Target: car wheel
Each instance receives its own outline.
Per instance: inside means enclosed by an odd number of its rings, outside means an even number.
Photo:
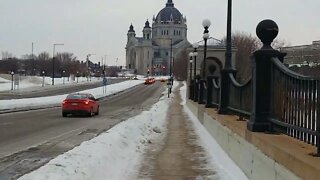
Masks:
[[[67,117],[68,114],[66,112],[62,112],[62,116],[65,117]]]
[[[88,117],[92,117],[94,115],[93,110],[93,109],[92,107],[88,113]]]
[[[95,115],[99,115],[99,107],[98,105],[97,112],[96,111]]]

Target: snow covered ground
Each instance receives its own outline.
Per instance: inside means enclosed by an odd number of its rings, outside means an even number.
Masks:
[[[27,107],[32,108],[30,107],[49,106],[56,105],[61,103],[65,99],[68,94],[63,94],[65,95],[52,96],[33,98],[18,99],[6,100],[0,100],[0,110],[15,109],[23,108]],[[145,82],[142,80],[129,80],[120,83],[112,84],[107,86],[107,90],[105,94],[104,95],[102,87],[86,90],[81,92],[89,93],[93,94],[96,98],[100,98],[112,94],[119,92],[137,85]]]
[[[156,133],[155,129],[166,132],[162,129],[166,128],[166,115],[171,99],[167,98],[163,96],[158,103],[154,104],[149,111],[145,111],[139,115],[131,118],[117,125],[108,131],[93,139],[83,143],[79,146],[68,152],[59,156],[40,168],[20,178],[22,180],[53,180],[76,179],[78,180],[87,179],[103,180],[108,179],[114,180],[133,179],[135,173],[139,170],[143,155],[150,141],[160,136],[160,134]],[[194,125],[196,133],[199,135],[199,145],[203,146],[211,160],[211,165],[214,166],[221,180],[237,180],[248,179],[243,173],[233,162],[217,143],[207,132],[189,110],[185,106],[185,111],[189,116]],[[186,85],[180,89],[182,97],[185,97],[186,90]],[[185,104],[185,98],[182,103]]]
[[[20,76],[19,86],[15,86],[15,91],[23,91],[35,89],[40,88],[38,87],[42,88],[43,78],[44,77],[36,76]],[[70,78],[65,77],[64,79],[62,78],[55,78],[55,86],[65,86],[72,85],[77,83],[77,79],[73,80]],[[11,90],[12,83],[11,80],[6,79],[0,77],[0,91],[7,91]],[[50,77],[45,77],[44,80],[44,85],[47,89],[47,87],[52,87],[52,78]],[[87,78],[85,77],[79,77],[78,81],[79,85],[81,83],[88,83]],[[103,79],[92,77],[90,82],[95,82],[100,81]]]

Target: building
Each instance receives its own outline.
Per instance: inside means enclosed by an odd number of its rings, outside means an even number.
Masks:
[[[289,65],[290,66],[295,65],[308,64],[306,65],[313,64],[319,64],[320,62],[320,41],[313,41],[312,44],[308,45],[295,46],[285,47],[280,48],[280,51],[283,52],[287,53],[287,54],[284,59],[284,63]]]
[[[170,71],[170,63],[182,53],[190,44],[187,39],[187,20],[174,5],[173,0],[168,0],[164,8],[158,13],[156,17],[154,16],[152,20],[152,27],[147,19],[145,23],[142,33],[144,37],[136,37],[136,33],[132,24],[130,25],[129,30],[127,34],[126,57],[126,64],[127,68],[136,70],[137,74],[145,75],[149,74],[162,75],[167,75]]]

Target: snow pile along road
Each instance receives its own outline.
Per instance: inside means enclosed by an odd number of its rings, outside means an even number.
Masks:
[[[14,87],[15,91],[16,92],[32,90],[42,88],[43,78],[44,77],[36,76],[20,76],[19,85]],[[79,77],[78,79],[78,83],[77,82],[76,80],[71,80],[71,78],[68,79],[67,77],[63,78],[55,78],[55,86],[51,86],[52,81],[52,77],[45,77],[44,80],[44,86],[47,87],[66,86],[71,86],[69,85],[79,84],[92,83],[102,81],[97,78],[93,77],[92,76],[91,81],[88,82],[86,77]],[[0,81],[1,85],[0,87],[0,91],[7,91],[11,90],[12,81],[7,79],[1,78],[0,76]]]
[[[143,156],[142,156],[149,143],[152,143],[154,139],[165,134],[167,109],[171,100],[164,95],[149,111],[145,111],[139,115],[117,125],[105,133],[89,141],[82,143],[81,145],[66,153],[57,157],[44,166],[35,171],[20,178],[22,180],[54,180],[77,179],[77,180],[88,179],[103,180],[108,179],[112,180],[129,179],[135,175],[139,169]]]
[[[61,103],[65,99],[68,94],[63,94],[65,95],[51,96],[46,97],[30,98],[20,99],[4,100],[0,100],[0,111],[3,110],[15,109],[26,108],[38,107],[42,106],[43,107],[57,105]],[[82,91],[81,92],[94,94],[93,95],[97,98],[99,98],[107,96],[116,93],[143,83],[145,82],[141,80],[128,80],[130,81],[125,81],[120,83],[112,84],[107,86],[107,90],[105,94],[104,95],[102,87],[100,87],[88,90]]]

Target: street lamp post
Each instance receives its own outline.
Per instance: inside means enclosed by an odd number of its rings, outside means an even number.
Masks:
[[[200,82],[200,86],[199,101],[198,99],[199,104],[204,104],[204,96],[205,91],[204,91],[206,80],[206,69],[207,69],[206,65],[206,61],[207,45],[207,41],[209,37],[209,30],[208,30],[211,24],[210,20],[206,19],[204,20],[203,20],[202,24],[205,30],[204,31],[203,37],[204,43],[204,52],[203,65],[203,69],[202,80]]]
[[[78,82],[79,76],[79,72],[77,70],[77,84]]]
[[[169,62],[170,66],[170,73],[169,74],[171,85],[173,85],[173,79],[172,75],[173,77],[172,73],[173,75],[172,65],[173,61],[172,63],[172,56],[173,58],[172,53],[173,50],[172,49],[173,44],[172,43],[172,37],[170,40],[170,58]],[[169,92],[171,94],[172,89],[170,87]]]
[[[194,73],[193,71],[194,75],[193,77],[195,80],[196,76],[196,70],[197,58],[198,54],[197,50],[199,46],[199,44],[197,43],[195,43],[192,45],[194,49],[193,53],[194,59]]]
[[[45,71],[42,71],[42,87],[44,87],[45,75]]]
[[[190,71],[189,75],[190,73],[189,82],[189,99],[193,99],[193,93],[192,86],[193,88],[192,79],[192,66],[193,56],[194,58],[193,52],[190,52],[189,55],[190,60],[189,61]]]
[[[11,86],[11,90],[15,89],[14,88],[14,72],[12,70],[11,75],[11,81],[12,79]]]
[[[194,95],[193,100],[196,101],[197,101],[198,94],[197,83],[198,83],[196,78],[196,74],[197,58],[198,54],[197,50],[199,46],[199,44],[197,43],[195,43],[192,45],[194,49],[193,53],[194,59],[194,72],[193,72],[194,74],[193,79],[194,77],[193,82],[193,97]]]
[[[63,80],[63,84],[65,84],[65,70],[62,71]]]
[[[189,61],[190,67],[190,71],[189,75],[190,73],[190,79],[189,77],[190,80],[189,81],[191,86],[192,82],[192,63],[194,55],[193,52],[190,52],[189,55],[190,60]]]
[[[32,67],[32,71],[33,69],[32,75],[35,75],[35,65],[33,52],[34,50],[34,44],[32,41],[32,51],[31,55]]]
[[[226,57],[225,68],[228,69],[232,69],[231,61],[232,55],[232,50],[231,33],[232,17],[232,0],[228,0],[227,21],[227,31],[226,48]]]
[[[106,77],[106,70],[107,56],[109,55],[104,55],[104,59],[103,72],[103,76]]]
[[[229,85],[230,80],[229,75],[230,73],[234,73],[235,71],[232,67],[232,62],[231,64],[232,56],[232,45],[231,38],[232,18],[232,0],[228,0],[227,19],[227,32],[226,47],[225,60],[225,64],[224,68],[221,73],[221,88],[220,93],[221,91],[220,98],[220,103],[218,113],[223,114],[227,113],[228,109],[229,97],[229,90],[230,92]]]
[[[206,19],[204,20],[203,20],[202,24],[205,30],[204,31],[203,37],[204,41],[204,51],[203,66],[203,73],[202,78],[205,79],[206,77],[206,61],[207,45],[207,41],[209,37],[209,30],[208,30],[211,24],[210,20]]]
[[[53,44],[53,54],[52,69],[52,85],[54,85],[55,70],[55,46],[61,45],[61,46],[65,44]]]
[[[93,55],[96,55],[94,54],[88,54],[86,59],[87,73],[87,81],[89,81],[89,77],[91,82],[91,74],[89,64],[89,57]]]

